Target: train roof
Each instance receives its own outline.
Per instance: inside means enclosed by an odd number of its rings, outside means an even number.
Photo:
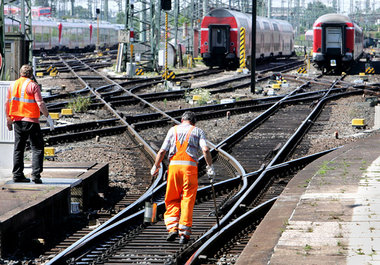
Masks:
[[[214,17],[234,17],[237,19],[246,19],[249,21],[253,20],[252,19],[252,15],[250,14],[244,13],[237,11],[224,8],[219,8],[209,11],[209,13],[205,16]],[[282,25],[285,26],[286,30],[292,31],[293,29],[291,25],[288,21],[276,19],[272,19],[264,17],[257,16],[257,21],[269,21],[273,23],[277,23]]]
[[[57,27],[59,23],[63,23],[62,24],[63,27],[76,28],[88,28],[90,24],[95,28],[97,28],[97,22],[89,21],[85,21],[69,22],[65,21],[47,20],[32,20],[32,25],[35,26],[56,27]],[[116,30],[123,29],[124,29],[124,25],[118,24],[113,24],[106,22],[108,23],[100,23],[99,26],[101,28],[111,28]],[[5,21],[5,25],[16,25],[20,23],[7,18],[6,18]]]
[[[315,23],[354,23],[354,21],[349,17],[345,15],[341,14],[334,13],[331,13],[323,15],[316,20]]]

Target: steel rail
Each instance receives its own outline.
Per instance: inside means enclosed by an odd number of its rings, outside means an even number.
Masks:
[[[326,97],[314,108],[309,115],[301,124],[296,131],[279,151],[276,155],[267,165],[260,174],[242,195],[237,199],[235,203],[227,213],[223,217],[220,221],[220,226],[224,227],[234,219],[234,216],[239,216],[245,208],[243,206],[252,204],[260,193],[264,190],[270,179],[270,172],[272,167],[277,163],[284,162],[283,160],[290,154],[296,144],[300,141],[299,137],[302,137],[309,128],[310,119],[316,119],[321,111],[322,103],[326,101]],[[208,239],[216,233],[218,233],[218,228],[215,224],[211,229],[207,231],[204,235],[196,240],[192,245],[197,248],[204,244]],[[188,255],[189,257],[192,250],[185,250],[176,259],[172,264],[182,264]],[[300,89],[300,86],[288,95],[294,94],[296,90]],[[268,113],[271,113],[275,110],[268,110]],[[283,102],[286,97],[279,101]],[[310,83],[308,82],[303,85],[307,85]],[[330,90],[327,91],[326,94],[328,94]],[[247,175],[242,177],[248,177]]]
[[[160,177],[155,180],[153,185],[148,189],[146,193],[139,198],[136,202],[132,204],[99,227],[82,238],[60,253],[46,264],[60,264],[72,251],[80,249],[89,241],[92,236],[98,233],[101,234],[102,230],[116,222],[125,216],[130,211],[137,208],[137,206],[142,204],[152,193],[155,187],[157,187],[158,183],[162,181],[163,173],[163,166],[161,166],[159,173]],[[72,70],[72,72],[84,85],[90,89],[92,93],[106,105],[111,111],[117,117],[124,123],[128,126],[127,129],[137,138],[143,143],[146,143],[129,124],[110,106],[104,101],[98,93],[94,90],[82,79]],[[124,90],[128,94],[138,99],[162,114],[168,118],[172,119],[173,123],[180,123],[173,119],[160,110],[144,100],[133,94],[124,88],[120,85],[101,74],[93,68],[89,67],[92,71],[103,77],[108,82]],[[223,155],[227,155],[227,159],[229,159],[235,162],[235,167],[238,172],[242,168],[240,164],[229,155],[223,152],[222,151]],[[145,147],[152,157],[155,157],[155,153],[153,149],[148,145]],[[214,148],[213,153],[217,152]],[[208,143],[213,146],[215,146],[211,143]],[[62,62],[64,60],[61,58]]]
[[[268,207],[270,208],[277,199],[278,198],[274,198],[250,210],[246,213],[237,218],[233,221],[224,227],[222,230],[211,237],[201,246],[197,249],[195,253],[186,261],[185,265],[196,265],[201,263],[207,261],[207,258],[214,254],[221,245],[225,244],[226,239],[232,238],[236,235],[237,231],[241,231],[242,229],[250,224],[254,223],[256,216],[259,216],[255,210],[268,203],[272,204]],[[280,173],[284,174],[284,172],[292,172],[295,167],[299,169],[319,158],[329,153],[338,149],[340,147],[320,152],[276,165],[272,166],[268,171],[273,175]],[[247,220],[250,222],[247,224]]]
[[[148,189],[145,194],[140,197],[136,202],[130,205],[123,210],[119,213],[111,218],[100,226],[76,242],[60,253],[51,260],[46,263],[48,264],[61,264],[68,253],[82,245],[86,242],[86,240],[99,231],[123,218],[124,215],[128,215],[130,211],[135,211],[136,208],[145,201],[162,180],[164,173],[162,165],[159,170],[159,174],[152,185]],[[95,95],[120,121],[126,125],[128,130],[140,143],[144,143],[144,149],[150,154],[152,158],[155,156],[155,152],[139,135],[110,105],[102,98],[100,94],[91,87],[76,73],[71,69],[72,74],[77,77],[79,81]],[[60,56],[59,58],[69,67],[70,67]],[[110,83],[114,83],[113,81]]]

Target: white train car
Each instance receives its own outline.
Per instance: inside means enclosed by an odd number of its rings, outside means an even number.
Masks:
[[[47,20],[32,20],[33,46],[33,50],[49,50],[61,48],[73,49],[78,48],[82,49],[89,46],[94,46],[97,42],[97,23],[93,22],[71,22]],[[101,23],[99,26],[99,43],[101,47],[110,47],[118,43],[118,31],[124,28],[124,25],[105,23]],[[5,21],[5,33],[13,33],[20,32],[20,23],[7,19]]]

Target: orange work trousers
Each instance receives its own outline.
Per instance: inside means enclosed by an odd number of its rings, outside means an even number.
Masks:
[[[192,217],[198,185],[198,170],[197,166],[187,165],[169,165],[167,187],[165,199],[166,210],[164,217],[165,222],[168,232],[171,232],[179,230],[179,234],[188,237],[190,236],[193,219]]]

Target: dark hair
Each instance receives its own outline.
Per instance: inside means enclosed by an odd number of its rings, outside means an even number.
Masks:
[[[186,120],[191,122],[193,124],[197,123],[196,122],[196,116],[194,112],[190,111],[185,111],[187,112],[184,112],[182,116],[182,120],[186,121]]]
[[[33,70],[32,66],[25,64],[27,65],[23,65],[20,70],[20,76],[25,77],[29,77],[30,79],[33,75]]]

